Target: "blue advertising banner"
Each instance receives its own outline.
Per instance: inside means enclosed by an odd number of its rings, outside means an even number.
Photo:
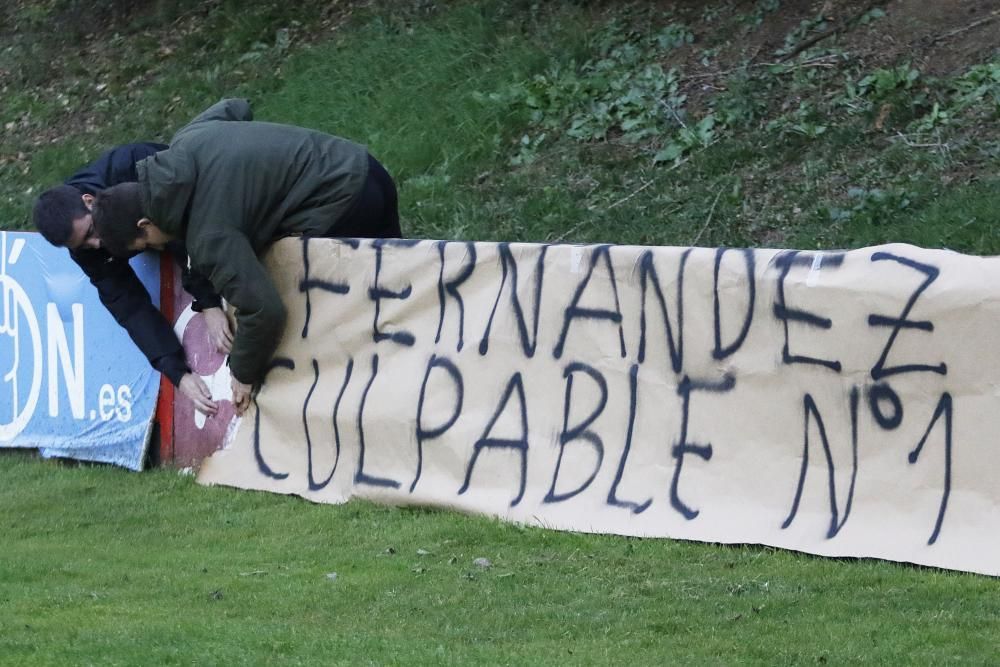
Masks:
[[[0,232],[0,431],[0,448],[38,448],[42,455],[116,464],[135,470],[141,469],[150,439],[160,377],[99,300],[96,289],[64,249],[52,247],[38,233]],[[132,259],[131,264],[157,304],[159,300],[159,264],[157,256],[147,253]]]

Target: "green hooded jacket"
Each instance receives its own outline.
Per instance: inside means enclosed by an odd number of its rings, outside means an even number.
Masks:
[[[185,240],[192,267],[209,278],[216,290],[237,310],[237,328],[229,360],[231,375],[244,384],[259,384],[283,332],[287,313],[275,286],[257,257],[279,238],[296,235],[335,236],[335,224],[341,219],[363,187],[367,176],[368,154],[365,147],[331,135],[299,127],[253,121],[248,101],[228,98],[209,108],[175,134],[169,148],[136,164],[146,216],[164,232]]]

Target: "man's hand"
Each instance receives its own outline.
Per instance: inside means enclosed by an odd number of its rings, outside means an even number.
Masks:
[[[202,311],[205,318],[208,329],[210,343],[221,353],[230,354],[233,341],[233,334],[231,329],[230,322],[225,312],[221,308],[215,307],[213,308],[208,308]]]
[[[209,416],[216,415],[218,408],[217,403],[212,400],[211,392],[201,377],[193,373],[187,373],[182,378],[177,388],[188,398],[193,402],[196,409]]]
[[[232,400],[237,415],[241,417],[250,405],[252,394],[252,385],[242,383],[231,377]]]

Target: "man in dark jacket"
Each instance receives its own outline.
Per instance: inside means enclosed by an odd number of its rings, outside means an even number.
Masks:
[[[205,414],[215,414],[217,406],[203,380],[189,370],[182,347],[170,324],[153,304],[150,296],[125,258],[114,257],[101,247],[94,228],[90,210],[97,192],[117,184],[136,181],[136,162],[168,148],[163,144],[137,143],[114,147],[74,174],[62,185],[43,192],[36,202],[33,215],[36,227],[49,242],[58,247],[65,247],[96,288],[102,302],[116,320],[127,332],[155,369],[162,373]],[[194,298],[193,309],[204,313],[213,344],[224,352],[228,352],[232,338],[228,320],[221,307],[221,300],[207,279],[187,269],[187,257],[182,242],[170,244],[169,250],[182,268],[182,285]]]
[[[284,327],[287,312],[273,283],[257,256],[276,239],[286,236],[394,238],[400,236],[396,190],[391,178],[363,146],[323,133],[299,127],[252,121],[249,105],[245,100],[223,100],[198,116],[174,135],[170,148],[137,164],[138,184],[121,185],[98,194],[94,208],[94,221],[102,243],[113,253],[120,255],[184,238],[194,268],[208,276],[216,290],[237,309],[237,327],[230,356],[234,406],[240,414],[249,406],[251,388],[261,382]]]

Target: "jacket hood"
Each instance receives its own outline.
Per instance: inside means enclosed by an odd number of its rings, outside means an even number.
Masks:
[[[143,208],[148,218],[163,231],[179,239],[184,239],[187,225],[186,214],[194,194],[196,180],[195,168],[190,160],[185,159],[182,148],[178,146],[158,153],[141,161],[136,164],[138,179],[140,185]]]

